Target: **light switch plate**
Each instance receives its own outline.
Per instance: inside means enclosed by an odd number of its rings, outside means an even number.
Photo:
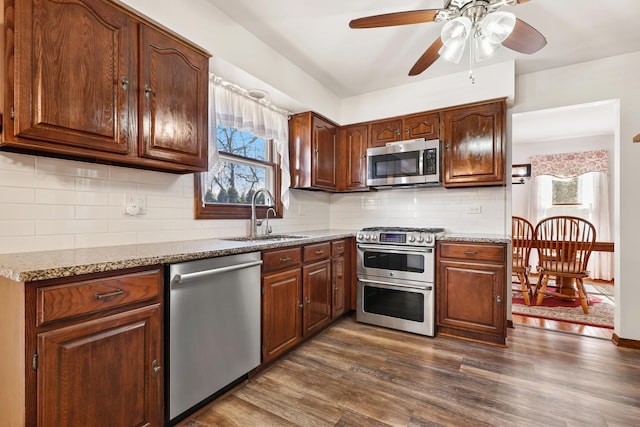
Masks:
[[[472,205],[468,207],[468,214],[481,214],[482,212],[482,206],[480,205]]]

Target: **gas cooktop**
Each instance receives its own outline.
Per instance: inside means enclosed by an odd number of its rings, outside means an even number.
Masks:
[[[355,240],[359,243],[370,243],[409,246],[435,246],[436,239],[444,234],[444,228],[425,228],[403,227],[366,227],[357,232]]]

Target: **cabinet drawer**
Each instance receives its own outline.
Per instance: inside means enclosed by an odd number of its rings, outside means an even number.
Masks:
[[[301,262],[301,247],[294,247],[296,248],[291,248],[273,251],[263,252],[263,264],[262,269],[263,273],[266,272],[281,270],[286,268],[298,266]]]
[[[130,304],[158,298],[161,292],[162,280],[162,275],[159,269],[155,270],[76,282],[68,284],[37,288],[37,326],[59,320],[71,318],[115,308]]]
[[[485,261],[502,263],[505,259],[505,245],[501,244],[492,244],[456,243],[441,242],[439,248],[439,256],[442,258],[452,258],[471,261]]]
[[[346,249],[346,241],[344,240],[341,240],[337,241],[331,242],[331,251],[332,257],[335,257],[340,256],[344,254]]]
[[[325,242],[327,243],[322,243],[304,246],[304,254],[303,258],[305,263],[311,262],[317,260],[328,258],[331,254],[331,246],[330,242]]]

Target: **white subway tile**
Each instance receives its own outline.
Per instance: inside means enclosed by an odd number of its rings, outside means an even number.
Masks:
[[[36,234],[36,230],[35,221],[29,220],[0,220],[0,236],[28,236]]]
[[[35,157],[27,155],[14,153],[2,152],[0,155],[0,170],[9,170],[27,173],[35,174]]]
[[[35,203],[35,189],[30,188],[8,187],[0,187],[0,204],[4,205],[5,203],[9,204],[13,203],[17,203],[30,204]]]
[[[14,237],[3,237],[0,240],[0,253],[25,253],[41,251],[71,249],[75,248],[74,237],[73,235],[53,235],[49,236],[36,236]]]
[[[44,157],[36,157],[35,164],[35,169],[38,174],[44,174],[60,176],[82,177],[100,179],[108,179],[108,166],[85,162],[59,159]]]
[[[68,234],[89,233],[103,233],[108,231],[109,227],[108,221],[104,220],[38,220],[36,223],[36,231],[38,235]]]
[[[2,209],[0,209],[0,219],[28,220],[43,219],[74,219],[74,207],[70,206],[50,205],[44,206],[32,204],[2,204]]]

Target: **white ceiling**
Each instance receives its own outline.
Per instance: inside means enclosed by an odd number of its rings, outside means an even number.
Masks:
[[[350,20],[361,17],[393,12],[421,9],[435,9],[443,7],[445,0],[315,0],[206,0],[272,47],[341,98],[467,70],[469,63],[466,55],[458,65],[440,59],[419,76],[409,77],[408,72],[417,59],[438,36],[444,23],[430,23],[371,29],[349,29],[348,24]],[[480,66],[515,59],[517,75],[635,51],[640,48],[640,0],[532,0],[520,5],[501,8],[513,12],[521,19],[536,28],[546,37],[548,45],[533,55],[521,54],[505,48],[494,57]]]

